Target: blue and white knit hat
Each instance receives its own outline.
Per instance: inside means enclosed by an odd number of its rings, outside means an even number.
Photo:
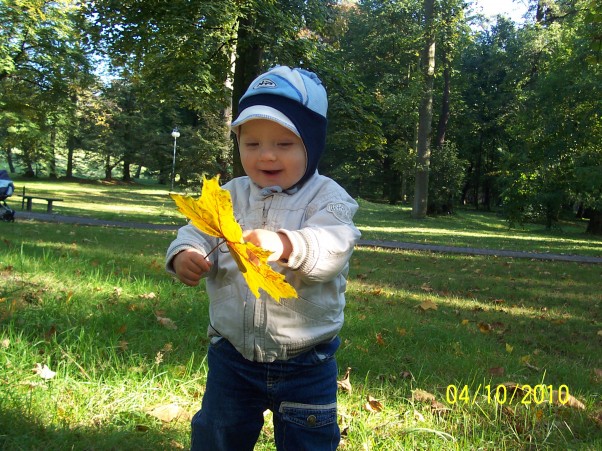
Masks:
[[[241,98],[239,104],[239,115],[231,124],[232,131],[238,136],[239,127],[247,121],[255,119],[264,119],[271,120],[289,129],[302,139],[305,147],[307,159],[307,165],[305,173],[296,185],[300,186],[315,173],[320,158],[324,150],[326,141],[327,117],[328,104],[326,91],[317,75],[307,70],[296,68],[292,69],[286,66],[277,66],[255,79]]]

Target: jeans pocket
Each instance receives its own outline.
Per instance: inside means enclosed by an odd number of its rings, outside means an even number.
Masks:
[[[337,422],[337,402],[325,405],[315,405],[290,402],[281,402],[279,409],[283,421],[295,424],[299,426],[310,428],[320,428]]]

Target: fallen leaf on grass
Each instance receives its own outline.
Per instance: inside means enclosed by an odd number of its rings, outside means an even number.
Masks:
[[[436,400],[436,399],[435,395],[420,389],[416,389],[412,391],[412,400],[420,402],[429,402],[429,403]]]
[[[481,333],[489,333],[491,330],[491,325],[487,323],[481,322],[480,321],[477,325]]]
[[[352,387],[350,381],[350,377],[351,367],[348,367],[345,374],[344,378],[341,380],[337,381],[338,388],[343,391],[349,393],[353,392],[352,391]]]
[[[442,403],[438,401],[434,395],[426,391],[420,389],[416,389],[412,391],[412,400],[425,403],[430,405],[431,410],[433,413],[442,414],[447,412],[451,410],[451,409]]]
[[[406,379],[415,380],[414,376],[413,375],[410,371],[404,370],[402,372],[401,370],[400,376],[402,379]]]
[[[542,370],[540,368],[530,364],[528,362],[524,364],[526,365],[525,366],[530,369],[536,372],[541,372]]]
[[[594,368],[593,373],[593,378],[595,383],[598,383],[602,381],[602,369]]]
[[[171,330],[176,330],[177,326],[174,321],[170,319],[165,317],[157,316],[157,321],[164,327]]]
[[[451,410],[451,409],[442,403],[436,400],[432,400],[434,401],[431,401],[431,410],[433,413],[442,414],[446,413]]]
[[[381,333],[380,332],[376,334],[376,338],[377,344],[381,346],[385,346],[385,341]]]
[[[427,284],[429,283],[423,283],[423,285],[421,287],[422,290],[426,292],[431,292],[434,290]]]
[[[488,371],[490,375],[495,376],[503,376],[505,371],[504,368],[505,367],[493,367],[488,369]]]
[[[375,413],[380,412],[383,410],[383,406],[381,402],[377,400],[370,395],[368,395],[366,404],[364,405],[364,409],[369,412],[373,412]]]
[[[416,306],[419,308],[423,311],[432,310],[436,310],[438,309],[437,305],[433,302],[429,300],[427,300]]]
[[[519,359],[522,364],[529,363],[531,358],[531,355],[525,355],[521,357]]]
[[[573,396],[567,393],[566,395],[560,395],[557,390],[553,390],[551,396],[553,404],[561,406],[567,406],[573,408],[584,410],[585,406],[583,403]]]
[[[150,262],[149,266],[151,269],[158,270],[163,270],[164,267],[162,263],[157,261],[158,260],[154,259]]]
[[[10,341],[7,337],[0,342],[0,346],[5,349],[7,349],[10,345]]]
[[[146,410],[146,413],[166,423],[180,420],[187,421],[191,418],[187,411],[183,409],[175,403],[170,404],[162,405]]]
[[[156,294],[153,292],[148,293],[139,295],[139,298],[144,299],[151,300],[156,298]]]
[[[33,370],[35,374],[37,374],[43,379],[48,380],[54,378],[56,374],[57,373],[53,371],[45,364],[42,365],[38,363],[37,362]]]
[[[506,352],[508,353],[512,353],[513,349],[513,345],[512,347],[511,345],[507,343],[505,344]]]

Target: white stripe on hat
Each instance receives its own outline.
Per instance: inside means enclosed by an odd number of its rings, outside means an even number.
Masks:
[[[301,137],[297,129],[290,119],[284,114],[278,110],[269,106],[263,105],[253,105],[240,112],[237,119],[231,124],[231,130],[238,135],[240,125],[254,119],[264,119],[273,121],[290,130],[299,137]]]

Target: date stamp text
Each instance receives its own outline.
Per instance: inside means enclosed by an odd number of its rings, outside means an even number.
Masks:
[[[482,401],[504,405],[514,402],[519,402],[526,405],[533,404],[553,403],[564,405],[568,403],[570,399],[569,387],[563,384],[556,387],[552,385],[539,384],[532,386],[528,384],[498,384],[500,385],[481,384],[472,388],[467,385],[459,386],[450,383],[446,390],[446,400],[449,405],[460,404],[475,404]]]

